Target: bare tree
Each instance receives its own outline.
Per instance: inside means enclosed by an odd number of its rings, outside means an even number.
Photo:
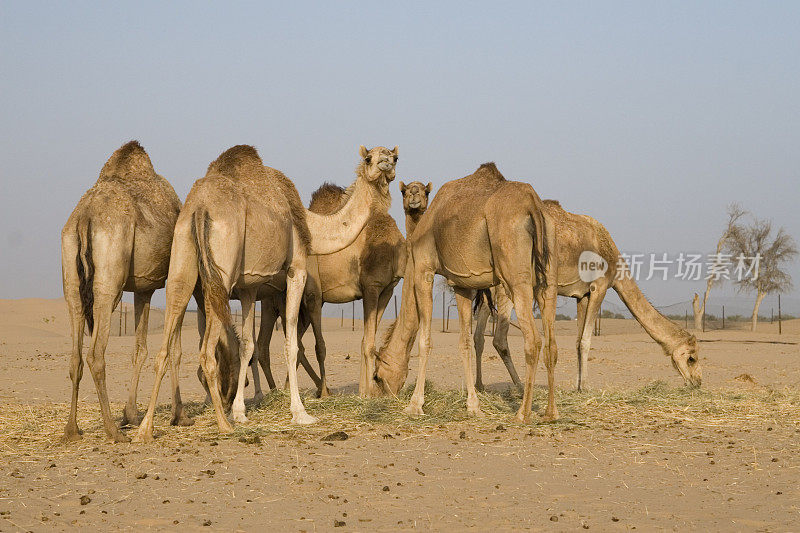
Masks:
[[[752,315],[751,330],[755,331],[757,323],[759,306],[767,294],[791,290],[792,286],[791,278],[785,269],[785,265],[793,260],[798,254],[798,248],[793,238],[781,226],[773,236],[772,222],[768,220],[754,218],[749,225],[735,224],[726,245],[726,249],[735,261],[739,258],[755,258],[756,267],[752,275],[742,276],[733,280],[738,290],[747,292],[756,291],[756,299]]]
[[[732,203],[727,207],[728,220],[724,230],[718,241],[716,252],[718,257],[722,253],[729,238],[737,223],[747,212],[738,203]],[[707,285],[701,304],[699,300],[699,295],[695,293],[693,301],[694,323],[694,327],[698,330],[702,329],[703,316],[705,315],[706,304],[713,286],[720,285],[724,279],[721,278],[709,277],[707,281]]]

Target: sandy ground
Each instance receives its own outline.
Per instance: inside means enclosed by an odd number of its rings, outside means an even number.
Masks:
[[[338,423],[324,420],[309,428],[270,432],[255,443],[245,438],[180,438],[187,429],[166,427],[160,418],[156,442],[150,445],[112,445],[102,435],[93,383],[87,371],[82,382],[80,421],[86,433],[82,442],[64,446],[58,442],[69,396],[68,359],[71,343],[63,300],[0,300],[0,427],[3,434],[19,430],[19,416],[25,416],[33,440],[21,438],[3,446],[0,467],[0,531],[83,528],[124,529],[270,529],[291,531],[428,529],[533,530],[710,529],[782,531],[800,529],[800,420],[773,415],[768,410],[712,423],[686,417],[642,416],[635,420],[615,420],[613,411],[600,423],[513,425],[462,420],[431,426]],[[699,334],[705,390],[796,391],[800,380],[800,320],[783,324],[784,335],[777,336],[777,325],[764,324],[761,332],[721,331]],[[631,320],[604,320],[602,335],[594,339],[589,369],[594,403],[607,390],[637,389],[660,379],[677,388],[682,382],[656,344]],[[339,319],[326,319],[329,383],[335,395],[350,394],[356,389],[361,331],[339,326]],[[444,333],[436,320],[429,379],[441,388],[464,388],[456,332]],[[107,355],[108,389],[118,418],[126,396],[133,336],[111,337]],[[564,392],[573,389],[575,369],[575,322],[558,322],[559,362],[556,382]],[[204,395],[195,377],[197,334],[190,324],[183,333],[182,391],[186,402],[201,402]],[[502,392],[509,386],[505,370],[487,338],[483,380],[491,391]],[[161,343],[161,331],[149,335],[150,358],[140,385],[140,408],[147,400],[152,382],[152,358]],[[285,375],[281,334],[272,339],[273,369],[280,380]],[[511,329],[510,346],[519,371],[524,368],[519,331]],[[345,430],[348,440],[331,442],[320,439],[335,430]],[[48,415],[61,422],[55,430],[44,422]],[[162,387],[161,403],[168,403],[168,387]],[[546,375],[541,368],[536,381],[542,385]],[[300,386],[310,388],[312,382],[303,376]],[[735,379],[744,373],[755,383]],[[418,360],[412,359],[411,381]]]

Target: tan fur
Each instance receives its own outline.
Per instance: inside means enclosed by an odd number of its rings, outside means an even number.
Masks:
[[[137,435],[137,441],[152,440],[155,407],[167,360],[180,361],[180,323],[199,274],[203,283],[206,318],[199,360],[220,431],[232,431],[222,404],[220,380],[233,377],[218,373],[216,348],[226,342],[229,310],[226,300],[233,295],[242,301],[243,320],[235,394],[231,410],[234,421],[245,422],[244,389],[247,367],[254,351],[253,329],[256,299],[264,289],[277,283],[285,289],[285,322],[287,330],[284,349],[289,370],[290,407],[293,423],[307,424],[317,421],[306,412],[299,394],[296,371],[298,347],[297,328],[300,302],[307,277],[307,256],[310,251],[336,252],[350,245],[363,231],[372,208],[383,203],[390,180],[394,178],[394,165],[379,159],[363,171],[366,179],[352,190],[348,201],[332,216],[323,216],[304,210],[294,185],[282,172],[264,165],[253,146],[241,145],[228,149],[209,165],[206,176],[194,183],[176,225],[170,267],[164,337],[156,366],[156,377],[147,412]]]
[[[640,291],[635,282],[628,277],[618,275],[618,249],[606,228],[591,216],[571,213],[563,209],[558,201],[546,199],[543,203],[547,216],[554,221],[558,244],[556,254],[559,261],[558,277],[559,295],[576,298],[578,302],[578,372],[577,385],[580,390],[586,385],[587,364],[594,322],[608,288],[614,289],[638,321],[671,359],[674,366],[689,385],[700,385],[702,373],[699,362],[696,338],[660,314]],[[510,354],[506,337],[512,306],[503,287],[499,286],[492,289],[498,309],[497,328],[493,342],[516,385],[520,385]],[[582,282],[578,270],[579,255],[586,250],[595,252],[604,258],[609,267],[604,276],[590,283]],[[490,313],[485,305],[480,305],[474,339],[477,358],[476,387],[482,388],[480,357],[483,350],[483,332]]]
[[[321,328],[321,309],[324,301],[342,303],[360,299],[364,301],[365,329],[362,341],[362,364],[359,390],[362,395],[369,394],[372,381],[375,331],[395,286],[402,275],[405,265],[405,240],[387,211],[391,201],[388,187],[380,189],[376,203],[372,206],[368,220],[358,237],[351,245],[336,253],[323,255],[314,255],[309,258],[309,275],[304,294],[304,306],[308,311],[311,323],[301,324],[300,338],[309,324],[313,327],[316,341],[316,353],[321,375],[317,377],[300,347],[300,361],[318,386],[319,395],[328,395],[324,365],[326,350]],[[356,180],[346,189],[326,182],[313,193],[309,210],[324,215],[336,213],[347,203],[359,184],[370,183],[376,162],[383,159],[392,160],[397,153],[382,147],[376,147],[361,154],[362,159],[356,168]],[[268,339],[274,322],[262,321],[258,350],[268,382],[274,382],[269,371]],[[275,300],[281,298],[281,291],[261,292],[262,306],[275,306]]]
[[[387,343],[382,347],[375,379],[386,392],[397,393],[407,377],[411,343],[419,327],[420,362],[416,386],[405,412],[415,415],[422,414],[427,360],[431,352],[432,291],[434,274],[443,275],[455,291],[461,332],[460,345],[467,386],[467,412],[479,416],[479,404],[471,374],[469,335],[472,311],[471,302],[475,290],[485,289],[501,282],[510,288],[519,307],[525,345],[527,368],[525,393],[517,416],[518,420],[527,420],[530,415],[534,374],[541,344],[534,322],[532,311],[534,296],[541,307],[545,334],[545,361],[548,372],[548,400],[545,419],[556,419],[554,372],[556,350],[554,329],[557,265],[549,252],[555,248],[555,234],[547,229],[553,223],[543,213],[543,204],[530,185],[506,180],[493,163],[485,163],[469,176],[444,183],[408,238],[408,255],[400,317]]]
[[[133,357],[134,366],[123,423],[135,423],[138,419],[136,397],[139,373],[146,357],[147,318],[150,299],[154,290],[163,287],[168,269],[173,231],[181,204],[173,189],[165,179],[157,174],[147,153],[137,141],[130,141],[115,151],[103,166],[95,185],[85,193],[70,216],[62,232],[62,263],[64,294],[70,311],[73,343],[70,371],[73,391],[71,410],[65,433],[67,439],[79,438],[80,432],[76,420],[78,387],[83,365],[82,349],[84,325],[88,324],[92,336],[86,357],[95,379],[106,433],[118,442],[128,440],[116,427],[110,413],[106,388],[104,356],[110,328],[111,313],[125,291],[133,292],[136,312],[136,338]],[[179,392],[174,390],[173,414],[178,420],[182,415]]]

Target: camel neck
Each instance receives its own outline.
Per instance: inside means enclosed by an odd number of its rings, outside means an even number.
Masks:
[[[321,255],[333,253],[350,245],[357,237],[369,219],[373,205],[385,203],[374,197],[376,194],[366,180],[359,177],[353,187],[348,201],[335,213],[331,215],[320,215],[309,210],[305,211],[307,223],[311,234],[311,253]]]
[[[660,313],[647,299],[643,294],[636,283],[628,276],[624,276],[614,281],[613,287],[633,316],[649,335],[667,351],[671,352],[679,345],[688,339],[689,334]]]

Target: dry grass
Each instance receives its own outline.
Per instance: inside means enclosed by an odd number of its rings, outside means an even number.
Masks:
[[[231,435],[219,435],[210,409],[199,403],[187,404],[188,413],[196,419],[196,425],[186,428],[168,427],[169,405],[163,405],[157,410],[156,427],[157,445],[168,446],[223,439],[251,441],[257,436],[276,434],[300,438],[318,438],[333,431],[355,432],[363,429],[412,432],[431,432],[439,429],[472,427],[476,429],[493,429],[500,423],[510,428],[519,426],[510,420],[520,403],[520,393],[510,389],[500,394],[487,392],[479,395],[485,417],[469,419],[466,414],[466,396],[463,391],[438,389],[428,383],[426,389],[425,417],[411,418],[402,412],[411,394],[411,387],[406,388],[397,398],[362,399],[353,395],[341,395],[319,400],[308,394],[303,397],[308,412],[320,418],[320,423],[307,427],[295,426],[290,423],[288,394],[281,390],[270,392],[259,406],[250,406],[247,413],[251,423],[238,425]],[[790,388],[775,390],[764,387],[748,386],[738,389],[713,390],[676,388],[659,381],[637,389],[609,389],[586,392],[560,391],[557,399],[561,417],[554,423],[539,423],[535,413],[543,411],[546,401],[546,389],[537,389],[534,401],[534,422],[524,427],[533,435],[564,431],[631,431],[643,426],[657,428],[681,425],[690,429],[759,427],[765,425],[796,425],[800,417],[800,390]],[[32,404],[11,403],[3,405],[0,417],[0,456],[8,458],[51,456],[67,446],[60,441],[69,408],[68,404]],[[79,422],[85,432],[83,444],[96,445],[105,442],[98,406],[92,402],[79,406]],[[121,412],[122,404],[114,406],[115,413]]]

